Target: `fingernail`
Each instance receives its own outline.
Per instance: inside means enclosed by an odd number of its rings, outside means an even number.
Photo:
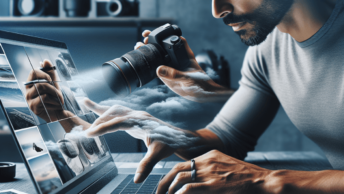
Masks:
[[[161,67],[159,70],[159,75],[164,77],[165,76],[167,75],[167,69],[165,67]]]
[[[141,175],[141,173],[136,173],[134,177],[134,182],[137,182],[139,179]]]

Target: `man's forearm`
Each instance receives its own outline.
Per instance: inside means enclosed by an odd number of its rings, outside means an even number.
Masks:
[[[335,194],[344,193],[344,171],[335,170],[315,171],[302,171],[280,170],[275,170],[277,171],[272,171],[270,175],[266,177],[265,183],[263,185],[264,189],[263,190],[267,193],[280,194],[302,194],[306,193],[319,194]]]
[[[198,141],[191,147],[185,148],[180,148],[174,153],[177,155],[182,158],[186,160],[189,160],[196,157],[208,152],[208,151],[213,150],[218,150],[222,152],[224,151],[224,146],[222,142],[214,133],[207,129],[202,129],[194,132],[190,132],[193,136],[198,137]]]

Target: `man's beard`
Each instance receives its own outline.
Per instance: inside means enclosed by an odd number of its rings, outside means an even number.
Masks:
[[[253,13],[241,15],[238,16],[231,13],[225,16],[223,20],[226,25],[231,24],[243,22],[250,24],[254,26],[252,29],[236,31],[236,32],[240,37],[242,42],[249,46],[253,46],[262,43],[273,30],[281,21],[291,7],[295,0],[264,0],[261,6],[254,11]]]

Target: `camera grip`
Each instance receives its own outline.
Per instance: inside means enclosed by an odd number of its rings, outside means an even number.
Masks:
[[[188,68],[190,64],[190,60],[184,43],[179,36],[171,36],[163,41],[163,45],[169,56],[171,61],[168,65],[178,70],[184,70]]]

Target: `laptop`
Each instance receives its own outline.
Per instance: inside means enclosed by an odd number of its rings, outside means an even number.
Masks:
[[[107,193],[122,194],[150,194],[155,193],[159,182],[169,169],[155,169],[149,177],[142,184],[133,184],[135,169],[117,169],[104,137],[87,138],[83,135],[82,131],[90,126],[96,119],[96,115],[83,104],[87,96],[80,84],[80,76],[65,43],[3,31],[0,31],[0,107],[8,122],[16,144],[38,193],[43,194]]]

